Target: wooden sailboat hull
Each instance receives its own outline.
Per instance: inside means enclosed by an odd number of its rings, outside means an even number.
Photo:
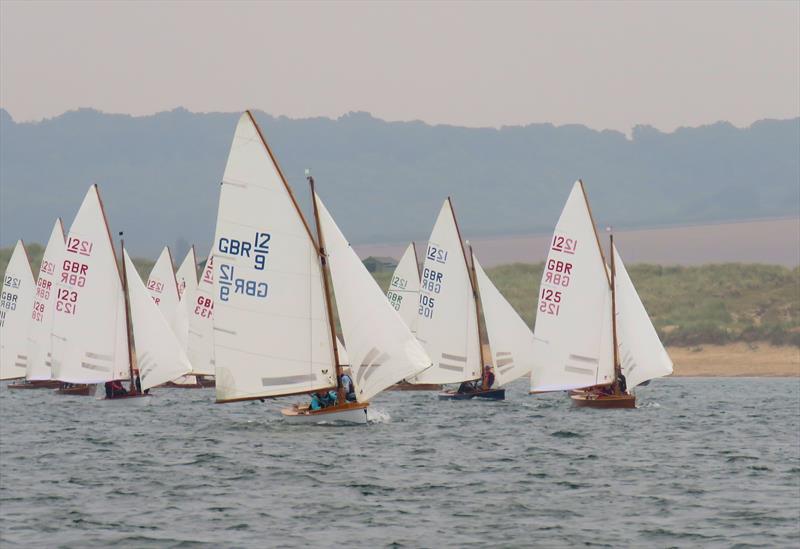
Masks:
[[[631,394],[614,394],[610,395],[576,391],[570,391],[570,397],[574,405],[580,407],[600,408],[604,409],[623,408],[630,409],[636,407],[635,400],[635,396]]]
[[[286,408],[281,410],[284,420],[293,424],[345,423],[358,424],[367,424],[367,411],[368,403],[345,403],[345,404],[333,406],[319,410],[311,410],[306,406],[295,406],[291,408]]]
[[[96,389],[96,385],[74,385],[76,386],[67,387],[61,386],[56,390],[56,394],[64,395],[79,396],[94,396]]]
[[[104,405],[113,406],[136,407],[149,406],[152,401],[152,395],[148,394],[136,394],[134,395],[129,395],[112,398],[111,399],[104,397],[96,400]]]
[[[8,389],[56,389],[60,387],[60,382],[56,380],[40,380],[38,381],[30,381],[20,382],[8,385]]]
[[[505,389],[498,389],[481,390],[465,393],[459,393],[456,391],[443,391],[438,394],[439,400],[468,400],[476,398],[491,400],[505,400]]]
[[[414,384],[403,381],[395,384],[386,389],[388,391],[442,391],[442,385],[438,384]]]
[[[186,389],[201,389],[205,387],[202,383],[190,384],[179,384],[171,382],[167,382],[159,387],[169,388]]]

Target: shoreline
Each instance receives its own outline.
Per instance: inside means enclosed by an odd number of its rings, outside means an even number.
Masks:
[[[674,362],[674,371],[671,377],[800,377],[800,348],[791,346],[777,346],[766,343],[733,343],[722,345],[710,345],[706,344],[690,347],[668,347],[667,351]]]

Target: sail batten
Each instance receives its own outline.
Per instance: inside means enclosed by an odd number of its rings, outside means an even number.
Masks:
[[[607,271],[582,183],[578,181],[574,185],[555,227],[539,289],[534,337],[536,366],[531,372],[531,392],[567,390],[612,383],[614,379],[613,348],[611,322],[611,292]]]

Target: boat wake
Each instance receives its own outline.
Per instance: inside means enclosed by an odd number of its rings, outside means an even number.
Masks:
[[[389,413],[383,410],[370,408],[367,415],[369,424],[383,424],[391,422],[391,417]]]

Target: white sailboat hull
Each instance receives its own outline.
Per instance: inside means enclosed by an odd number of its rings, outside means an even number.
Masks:
[[[110,399],[105,397],[97,399],[98,403],[105,406],[128,407],[140,407],[149,406],[152,401],[152,395],[144,394],[144,395],[129,397],[121,397]]]
[[[311,424],[334,423],[363,424],[367,424],[368,420],[367,408],[368,404],[363,404],[339,409],[333,408],[311,412],[305,407],[295,407],[283,409],[281,412],[285,421],[291,424]]]

